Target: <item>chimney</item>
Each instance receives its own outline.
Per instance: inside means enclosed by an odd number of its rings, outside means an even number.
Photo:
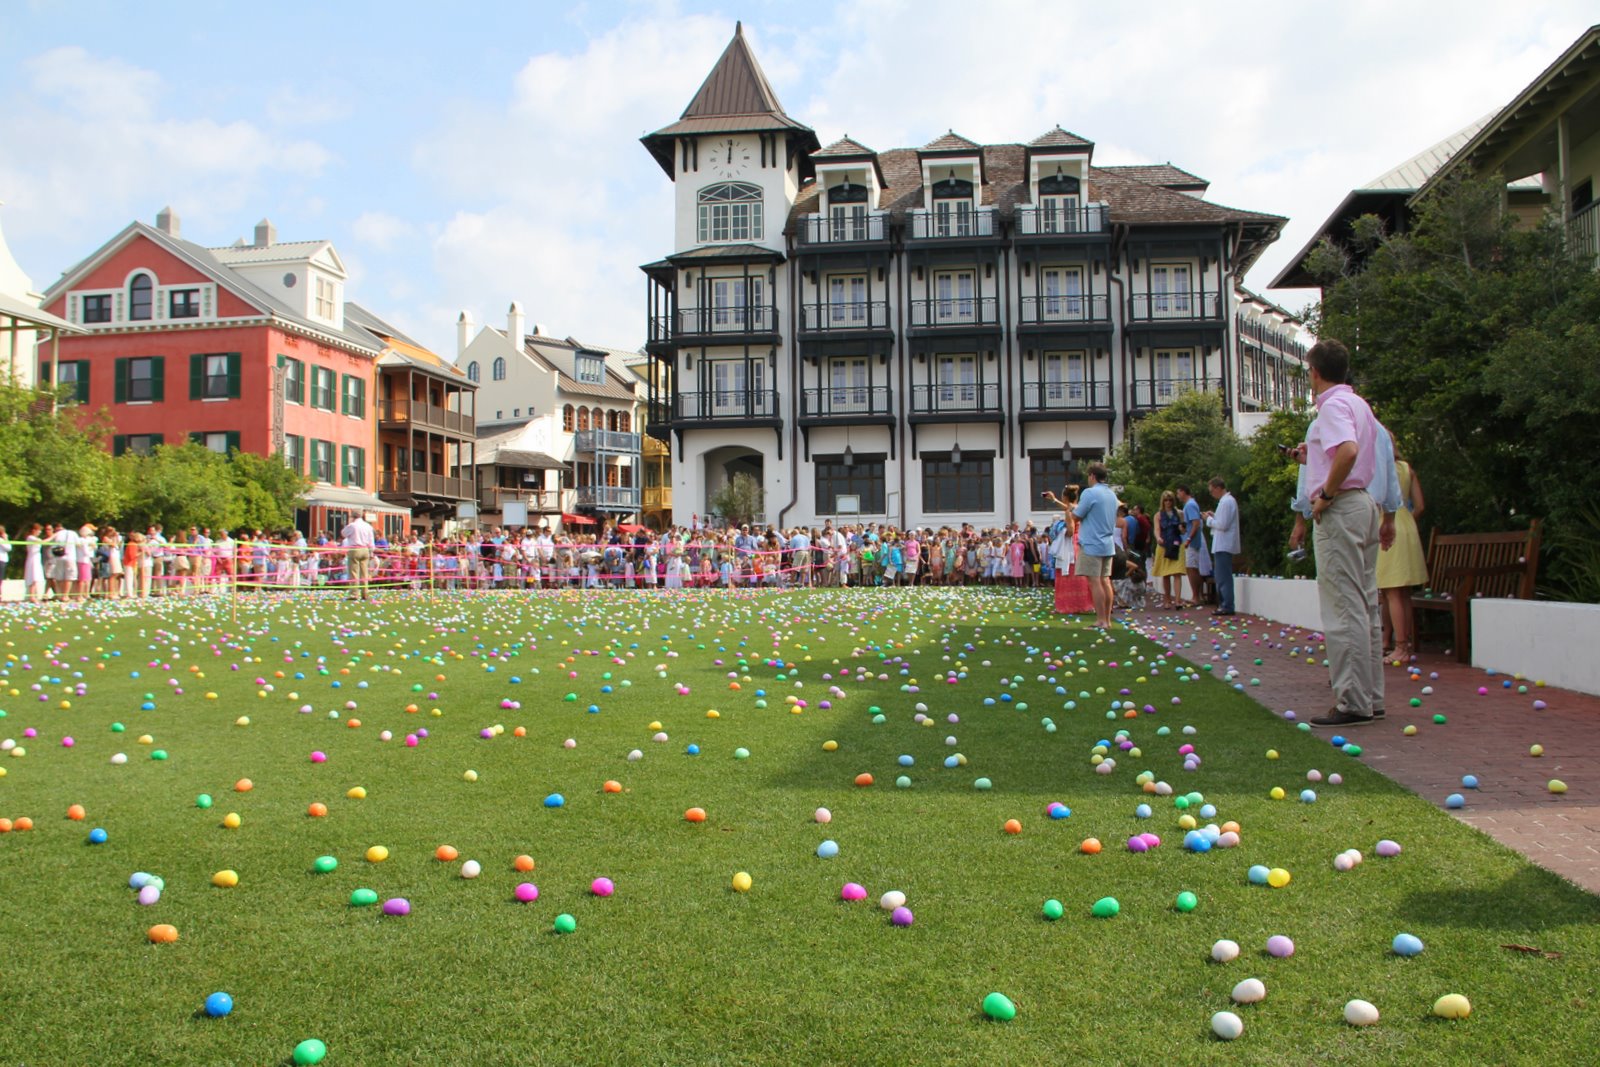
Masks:
[[[469,311],[463,310],[459,316],[457,324],[457,352],[458,358],[463,355],[473,339],[475,325],[473,317]]]
[[[508,316],[508,336],[519,351],[524,347],[526,336],[526,316],[520,302],[514,300],[509,307]]]
[[[275,227],[268,219],[264,218],[255,225],[253,247],[262,248],[268,247],[274,243],[276,234]]]
[[[158,230],[172,237],[176,238],[180,236],[180,219],[170,206],[166,206],[156,215],[156,226]]]

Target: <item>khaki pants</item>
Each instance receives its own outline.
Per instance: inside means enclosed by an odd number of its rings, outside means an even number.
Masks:
[[[1381,514],[1376,504],[1366,491],[1344,491],[1337,496],[1314,526],[1318,589],[1326,653],[1337,710],[1364,717],[1384,708],[1381,612],[1376,580]]]
[[[352,547],[347,554],[347,568],[352,594],[359,593],[364,599],[368,594],[368,588],[370,581],[370,564],[372,549],[365,547]]]

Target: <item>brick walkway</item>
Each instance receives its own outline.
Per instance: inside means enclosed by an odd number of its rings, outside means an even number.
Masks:
[[[1448,795],[1461,792],[1467,804],[1448,813],[1591,892],[1600,893],[1600,698],[1488,674],[1434,652],[1417,657],[1418,676],[1396,666],[1386,667],[1386,720],[1346,732],[1363,747],[1362,761],[1443,809]],[[1321,664],[1320,634],[1251,616],[1216,621],[1203,614],[1182,616],[1152,611],[1138,615],[1137,624],[1147,635],[1166,644],[1196,642],[1180,654],[1198,665],[1227,650],[1244,683],[1258,677],[1261,685],[1244,690],[1278,716],[1291,709],[1302,720],[1325,711],[1331,703],[1326,671]],[[1550,794],[1546,784],[1556,778],[1570,786],[1565,795]],[[1462,776],[1471,774],[1480,781],[1477,790],[1462,787]],[[1528,754],[1534,744],[1544,747],[1539,759]],[[1435,713],[1447,715],[1446,725],[1433,723]],[[1407,724],[1418,727],[1415,736],[1403,735]]]

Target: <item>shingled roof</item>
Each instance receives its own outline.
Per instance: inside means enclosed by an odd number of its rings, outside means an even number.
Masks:
[[[1203,191],[1209,188],[1209,181],[1168,163],[1143,165],[1116,165],[1106,166],[1100,169],[1142,182],[1180,191]]]
[[[829,158],[867,156],[876,154],[870,149],[846,135],[824,148],[812,153],[812,160]]]
[[[1065,130],[1058,125],[1051,130],[1029,142],[1027,147],[1036,149],[1043,148],[1093,147],[1093,143],[1075,134]]]
[[[927,153],[936,153],[962,151],[970,152],[978,150],[983,146],[951,130],[923,147],[920,151]]]

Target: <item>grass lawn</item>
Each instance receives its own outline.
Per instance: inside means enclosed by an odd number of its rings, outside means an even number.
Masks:
[[[285,1064],[302,1038],[326,1041],[328,1064],[1013,1064],[1588,1063],[1600,1055],[1600,901],[1522,860],[1339,752],[1134,634],[1064,625],[1031,596],[978,591],[552,595],[250,602],[75,610],[8,608],[0,616],[0,734],[27,749],[0,757],[0,818],[32,817],[34,829],[0,834],[0,1064]],[[1188,853],[1172,798],[1144,793],[1135,776],[1147,771],[1241,826],[1237,848]],[[1097,774],[1092,749],[1123,728],[1140,752]],[[404,918],[349,903],[357,887],[411,902]],[[1373,1001],[1382,1021],[1360,1030],[1341,1021],[1347,999]],[[897,928],[877,901],[888,890],[904,891],[915,924]],[[1430,1008],[1446,992],[1471,998],[1470,1019],[1437,1020]],[[1239,1041],[1212,1038],[1209,1016],[1231,1008],[1245,1021]],[[165,879],[159,902],[141,907],[128,881],[138,871]],[[979,1003],[998,990],[1017,1004],[1013,1022],[986,1021]],[[1266,983],[1264,1002],[1236,1008],[1228,994],[1246,976]],[[1254,864],[1290,870],[1284,889],[1249,884]],[[1345,778],[1298,803],[1309,768]],[[214,990],[234,997],[232,1015],[208,1019],[200,1008]],[[1235,939],[1244,952],[1225,966],[1209,957],[1217,938]],[[1125,842],[1143,830],[1161,835],[1159,848],[1134,855]],[[1292,958],[1269,958],[1264,945],[1276,933],[1294,939]],[[1410,959],[1389,950],[1402,930],[1427,945]],[[1091,918],[1092,903],[1110,895],[1122,904],[1117,918]],[[1368,857],[1348,873],[1331,862],[1348,847]],[[147,930],[172,923],[178,942],[152,945]],[[1404,846],[1393,860],[1372,853],[1381,837]],[[846,881],[866,887],[864,902],[840,901]],[[1203,761],[1187,772],[1178,748],[1188,742]],[[1120,698],[1153,713],[1106,714]],[[597,876],[614,880],[612,897],[589,892]],[[211,884],[221,869],[237,871],[237,888]],[[1181,890],[1199,898],[1189,914],[1173,906]],[[1058,922],[1040,914],[1051,897],[1065,905]],[[559,913],[576,918],[575,933],[552,931]],[[513,893],[526,880],[540,889],[532,904]],[[1506,950],[1532,944],[1560,958]]]

